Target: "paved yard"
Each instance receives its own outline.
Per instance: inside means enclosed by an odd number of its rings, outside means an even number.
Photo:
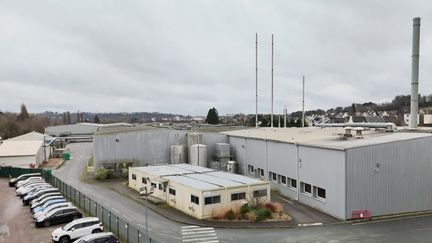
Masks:
[[[52,242],[50,234],[55,228],[63,226],[62,225],[58,225],[45,228],[35,228],[30,211],[28,206],[23,206],[20,198],[16,196],[14,187],[8,187],[8,179],[4,178],[0,178],[0,243],[13,242],[20,242],[39,243]]]

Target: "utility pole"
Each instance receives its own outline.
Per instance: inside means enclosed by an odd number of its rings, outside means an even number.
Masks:
[[[256,78],[256,109],[255,126],[257,129],[258,125],[258,33],[256,33],[256,49],[255,47],[256,55],[256,66],[255,70]]]
[[[284,127],[287,127],[287,108],[285,105],[284,110]]]
[[[274,34],[272,34],[272,45],[271,68],[271,127],[273,127],[273,76],[274,68],[273,70],[274,62]]]
[[[305,115],[304,104],[305,88],[305,75],[303,75],[303,84],[302,99],[302,126],[304,129],[305,125]]]

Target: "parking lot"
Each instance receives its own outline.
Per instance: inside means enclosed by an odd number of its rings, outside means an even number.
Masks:
[[[31,214],[28,207],[23,206],[20,198],[16,196],[14,187],[8,187],[8,178],[0,178],[0,242],[29,242],[40,243],[51,242],[51,232],[56,228],[63,226],[64,225],[57,225],[44,228],[36,228],[34,225]]]

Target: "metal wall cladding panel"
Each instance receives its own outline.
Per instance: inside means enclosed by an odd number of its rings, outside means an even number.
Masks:
[[[99,166],[101,162],[108,163],[112,162],[113,163],[121,161],[135,161],[137,166],[148,164],[163,163],[168,163],[170,160],[170,146],[177,143],[176,134],[184,136],[180,139],[180,144],[186,144],[185,131],[173,130],[152,130],[150,131],[131,132],[105,135],[98,135],[94,137],[93,147],[95,166]]]
[[[247,164],[252,165],[253,165],[255,170],[259,168],[266,170],[266,158],[267,154],[266,149],[266,141],[262,140],[252,139],[246,139],[246,158]],[[264,176],[267,177],[266,173]]]
[[[305,182],[312,185],[312,187],[319,187],[326,190],[326,197],[325,202],[314,197],[314,195],[306,195],[300,192],[300,202],[319,209],[333,216],[341,219],[345,219],[345,188],[345,151],[303,146],[299,145],[299,158],[301,161],[299,170],[300,182]]]
[[[347,218],[351,218],[352,211],[367,209],[371,211],[372,215],[381,215],[415,211],[428,210],[432,210],[432,138],[429,137],[356,148],[347,150],[347,205],[346,212]]]
[[[296,160],[297,158],[296,153],[296,149],[295,144],[281,143],[268,141],[267,144],[268,168],[266,168],[265,175],[268,181],[268,175],[269,171],[286,176],[291,178],[296,179],[297,175],[297,169]]]
[[[247,170],[246,159],[245,138],[232,137],[230,135],[228,139],[234,156],[234,160],[239,163],[239,174],[247,175],[246,174]]]

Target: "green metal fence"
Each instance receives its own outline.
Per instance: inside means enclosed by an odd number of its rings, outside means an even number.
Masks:
[[[4,167],[0,167],[0,177],[16,177],[22,174],[33,173],[40,173],[43,175],[47,174],[51,174],[51,170],[50,169],[46,169],[26,168],[21,168],[15,167],[8,166]]]
[[[141,228],[125,219],[114,213],[104,206],[85,194],[54,176],[51,175],[46,178],[53,186],[58,188],[63,195],[76,206],[81,209],[82,212],[87,215],[99,218],[104,225],[106,231],[110,231],[116,235],[117,235],[121,242],[133,243],[158,242],[150,237],[146,237],[145,233],[145,229]]]

